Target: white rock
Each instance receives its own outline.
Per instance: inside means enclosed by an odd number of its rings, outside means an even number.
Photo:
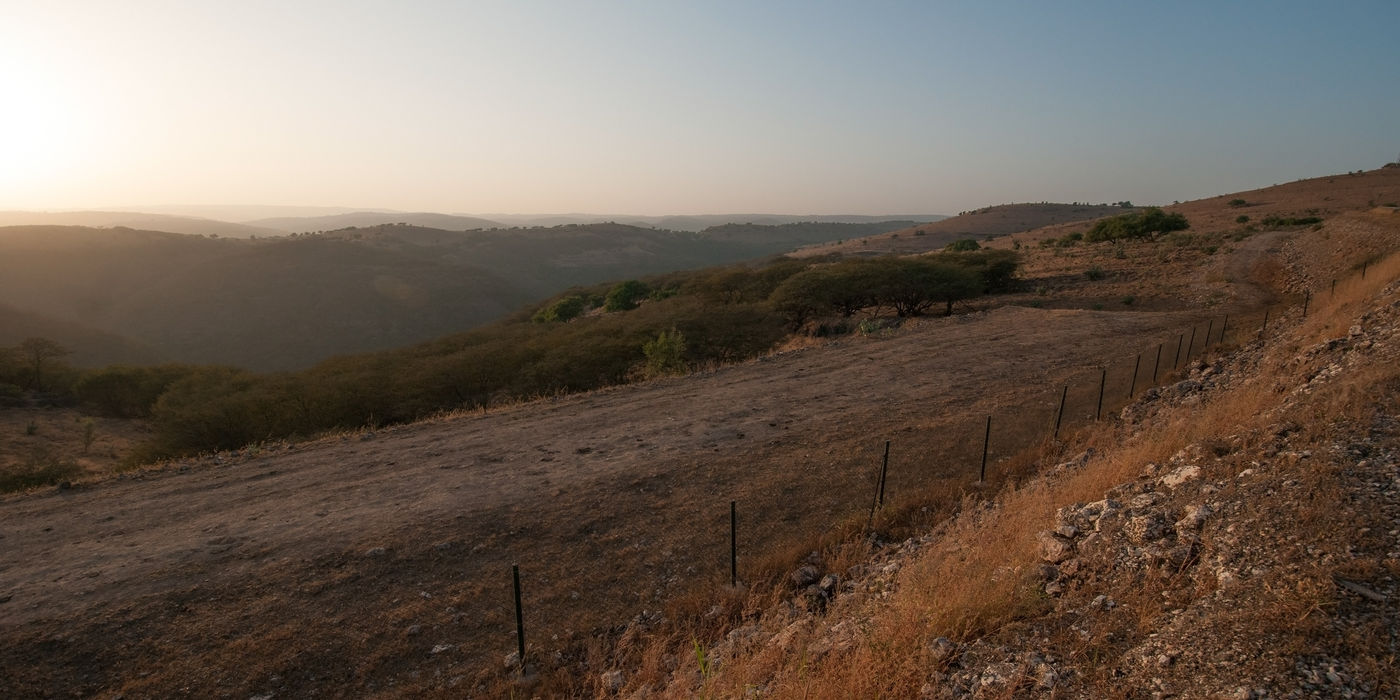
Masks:
[[[1058,563],[1073,556],[1073,546],[1050,531],[1040,531],[1037,535],[1041,556],[1046,561],[1052,563]]]
[[[1189,481],[1199,478],[1200,474],[1200,470],[1199,466],[1193,465],[1185,465],[1160,478],[1160,483],[1170,488],[1174,488]]]

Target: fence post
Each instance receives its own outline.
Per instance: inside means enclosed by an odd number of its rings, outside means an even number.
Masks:
[[[1259,333],[1259,338],[1261,341],[1263,336],[1267,329],[1267,325],[1269,316],[1270,309],[1266,308],[1262,326]]]
[[[1062,396],[1057,414],[1054,431],[1052,435],[1052,440],[1057,440],[1064,412],[1066,402],[1068,385],[1066,384],[1062,391]]]
[[[1141,353],[1139,353],[1136,358],[1128,396],[1130,400],[1134,397],[1136,378],[1139,372],[1141,357]]]
[[[1213,335],[1213,317],[1208,322],[1208,327],[1205,336],[1203,346],[1203,352],[1209,347],[1212,335]]]
[[[984,435],[984,447],[979,475],[979,483],[985,483],[985,476],[988,453],[989,445],[991,422],[991,416],[989,415],[986,421],[986,427]]]
[[[523,612],[520,577],[518,564],[512,564],[512,571],[516,620],[517,626],[517,637],[520,672],[523,676],[525,672],[525,636],[523,624]]]
[[[737,587],[737,510],[736,501],[731,500],[731,587]]]
[[[1331,280],[1331,287],[1329,296],[1335,296],[1336,279]]]
[[[878,502],[879,506],[883,506],[889,459],[890,447],[890,442],[888,439],[885,444],[878,490]]]
[[[1364,261],[1362,266],[1361,275],[1361,279],[1365,280],[1368,265],[1368,261]]]
[[[1103,400],[1105,384],[1106,384],[1106,367],[1101,370],[1101,380],[1095,419],[1097,421],[1101,419]]]
[[[1220,343],[1224,343],[1227,329],[1229,317],[1227,313],[1224,317],[1222,324],[1222,328],[1219,341]]]
[[[1175,357],[1173,367],[1175,369],[1179,367],[1181,358],[1182,342],[1184,339],[1184,333],[1180,333],[1178,339],[1178,343],[1176,349]]]
[[[1194,346],[1194,340],[1196,333],[1196,329],[1194,324],[1191,330],[1191,334],[1190,339],[1187,344],[1186,359],[1189,363],[1190,359],[1192,350]]]
[[[1163,347],[1163,343],[1159,343],[1156,353],[1156,356],[1154,362],[1154,367],[1152,377],[1152,382],[1155,387],[1158,379],[1158,373],[1160,365],[1161,355]]]
[[[1310,290],[1306,290],[1305,295],[1304,304],[1302,310],[1302,318],[1306,318],[1309,305],[1310,301]]]

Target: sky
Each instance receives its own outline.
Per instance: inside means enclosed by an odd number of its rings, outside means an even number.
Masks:
[[[1400,2],[833,2],[617,0],[294,1],[0,0],[0,210],[118,209],[160,205],[330,206],[458,213],[746,213],[949,214],[992,204],[1033,201],[1169,203],[1381,165],[1400,156]]]

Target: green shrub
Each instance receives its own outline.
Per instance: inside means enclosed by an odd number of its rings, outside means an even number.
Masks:
[[[983,293],[997,293],[1013,291],[1015,284],[1015,274],[1019,268],[1020,258],[1016,252],[996,249],[984,249],[977,251],[954,253],[938,253],[925,257],[932,260],[946,262],[968,268],[977,272],[982,277],[984,284]]]
[[[587,301],[585,297],[578,294],[573,294],[557,300],[542,308],[532,316],[532,321],[537,323],[560,322],[566,322],[575,318],[582,314],[587,309]]]
[[[1086,241],[1095,242],[1150,237],[1159,234],[1188,229],[1189,224],[1183,214],[1177,213],[1167,213],[1156,207],[1151,207],[1142,211],[1108,218],[1098,221],[1085,235]]]
[[[1235,222],[1239,224],[1247,224],[1250,220],[1250,216],[1246,215],[1240,215],[1236,217]]]
[[[1228,205],[1235,208],[1249,206],[1246,200],[1238,198],[1229,201]]]
[[[638,306],[638,302],[647,297],[650,291],[647,285],[637,280],[628,280],[614,286],[607,294],[604,301],[604,309],[609,312],[626,311],[634,309]]]
[[[642,348],[648,375],[653,377],[671,374],[683,374],[686,370],[685,355],[687,348],[685,336],[680,332],[672,328],[670,331],[662,331],[656,338],[645,343]]]
[[[1104,279],[1106,275],[1105,271],[1099,266],[1095,265],[1084,271],[1084,274],[1086,278],[1092,281],[1098,281]]]
[[[954,241],[943,247],[945,251],[955,252],[974,251],[981,249],[979,242],[974,239],[968,238]]]
[[[149,417],[156,402],[169,386],[183,377],[195,371],[195,367],[180,365],[167,365],[152,367],[135,367],[115,365],[87,372],[75,383],[74,392],[78,399],[105,415],[122,418],[144,418]]]
[[[1134,304],[1136,300],[1134,295],[1127,295],[1122,298],[1122,304],[1126,306],[1130,306]]]

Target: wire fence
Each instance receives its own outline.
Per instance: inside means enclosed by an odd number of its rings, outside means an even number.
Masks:
[[[882,509],[905,494],[928,493],[931,488],[957,499],[969,486],[1004,481],[1007,460],[1037,445],[1071,437],[1076,429],[1113,418],[1147,392],[1182,380],[1194,363],[1215,349],[1266,340],[1280,328],[1285,316],[1307,316],[1311,293],[1301,296],[1297,304],[1268,307],[1259,313],[1213,315],[1171,332],[1153,334],[1136,354],[1106,358],[1102,364],[1085,366],[1060,383],[1024,390],[1019,404],[998,406],[983,414],[945,417],[939,439],[921,442],[916,449],[905,449],[899,437],[872,436],[872,456],[865,474],[814,474],[812,478],[831,478],[829,487],[816,497],[827,499],[829,518],[794,522],[779,510],[766,507],[782,494],[716,499],[713,515],[702,516],[694,523],[695,539],[690,554],[695,562],[714,562],[715,584],[739,587],[744,581],[744,554],[761,551],[783,534],[816,537],[837,523],[859,517],[870,523]],[[513,567],[520,672],[525,673],[524,621],[529,616],[523,606],[518,569]],[[722,510],[722,501],[729,501],[728,514]],[[547,623],[539,617],[534,627]]]

